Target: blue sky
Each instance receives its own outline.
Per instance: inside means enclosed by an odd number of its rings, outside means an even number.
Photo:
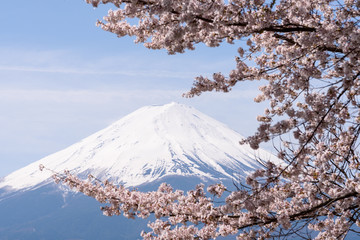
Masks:
[[[230,93],[209,93],[190,99],[181,98],[182,94],[191,88],[194,77],[200,75],[211,75],[215,72],[227,72],[235,67],[236,45],[226,44],[219,48],[208,48],[200,44],[195,51],[189,51],[184,54],[169,55],[163,50],[149,50],[140,45],[134,45],[132,37],[119,38],[95,26],[95,22],[105,14],[110,5],[95,9],[81,0],[20,0],[2,2],[0,10],[0,112],[0,176],[4,176],[17,169],[68,146],[101,129],[131,112],[145,105],[164,104],[174,101],[190,105],[224,123],[246,137],[255,131],[257,124],[255,120],[257,115],[262,113],[263,105],[252,103],[259,84],[245,83],[238,86]]]

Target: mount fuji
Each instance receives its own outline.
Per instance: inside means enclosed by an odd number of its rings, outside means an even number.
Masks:
[[[257,159],[277,161],[272,155],[262,149],[255,151],[248,146],[239,145],[239,141],[243,139],[241,135],[226,126],[191,107],[176,103],[172,103],[161,106],[150,106],[144,107],[128,115],[104,129],[59,152],[46,157],[8,175],[0,183],[0,188],[6,188],[10,190],[30,190],[47,184],[52,181],[51,177],[52,173],[39,171],[39,165],[41,164],[57,172],[61,172],[66,169],[77,175],[84,176],[91,174],[97,178],[103,180],[110,179],[116,183],[134,187],[155,181],[167,176],[189,176],[198,177],[205,181],[209,180],[238,179],[244,177],[250,172],[261,167]]]
[[[89,173],[101,180],[109,179],[115,183],[144,190],[154,189],[161,182],[167,182],[178,187],[188,189],[193,187],[200,182],[210,183],[217,182],[230,183],[240,181],[254,170],[262,167],[257,159],[279,162],[277,158],[262,149],[255,151],[248,146],[238,144],[243,137],[223,124],[191,107],[176,103],[172,103],[161,106],[150,106],[144,107],[128,115],[104,129],[95,133],[63,150],[48,156],[6,176],[0,182],[0,240],[6,239],[139,239],[140,229],[144,229],[147,221],[134,225],[131,221],[120,217],[116,220],[101,216],[98,205],[94,200],[73,192],[62,186],[55,185],[51,177],[52,171],[39,171],[40,164],[56,172],[68,170],[72,173],[85,178]]]

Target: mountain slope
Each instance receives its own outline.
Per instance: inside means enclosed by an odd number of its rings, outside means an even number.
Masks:
[[[254,158],[278,160],[264,150],[254,151],[247,146],[242,146],[238,143],[243,137],[219,122],[190,107],[174,103],[162,106],[154,106],[144,107],[128,115],[106,128],[61,151],[57,152],[12,173],[0,181],[0,240],[76,239],[96,240],[101,239],[113,240],[118,239],[139,239],[141,230],[147,230],[148,219],[139,219],[135,221],[121,217],[104,217],[99,208],[101,204],[91,198],[73,192],[62,185],[56,185],[51,178],[51,171],[39,171],[40,163],[57,172],[61,172],[66,169],[85,178],[89,173],[103,180],[110,178],[117,183],[122,183],[128,186],[135,186],[141,191],[156,190],[161,182],[167,182],[176,189],[191,190],[202,180],[206,185],[222,181],[229,190],[234,190],[233,181],[237,182],[260,165]]]
[[[104,129],[63,150],[46,157],[6,176],[0,183],[0,189],[4,188],[16,190],[33,188],[50,182],[51,172],[40,172],[38,168],[40,164],[57,172],[61,172],[66,169],[76,174],[85,176],[90,173],[101,179],[111,179],[117,183],[121,183],[127,186],[137,186],[167,176],[175,175],[184,176],[195,176],[204,180],[209,179],[235,179],[246,176],[249,172],[261,166],[254,158],[277,160],[273,156],[262,150],[254,151],[248,146],[242,146],[238,144],[243,137],[223,124],[211,118],[191,107],[175,103],[171,103],[161,106],[152,106],[144,107],[128,115]]]

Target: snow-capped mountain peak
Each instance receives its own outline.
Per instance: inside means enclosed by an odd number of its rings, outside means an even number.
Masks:
[[[172,103],[161,106],[149,106],[141,108],[119,120],[103,130],[99,131],[61,151],[48,156],[8,175],[0,183],[0,188],[7,187],[15,190],[31,188],[43,185],[51,181],[51,172],[47,171],[43,172],[39,171],[39,165],[41,164],[57,172],[61,172],[66,169],[76,174],[85,176],[90,173],[100,179],[111,179],[117,183],[121,183],[127,186],[136,186],[157,180],[163,177],[172,175],[195,176],[204,179],[222,180],[232,178],[236,179],[261,166],[254,158],[278,160],[264,150],[253,151],[249,146],[242,146],[238,144],[243,137],[223,124],[191,107],[176,103]]]

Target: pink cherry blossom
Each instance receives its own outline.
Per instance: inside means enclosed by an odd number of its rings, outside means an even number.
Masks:
[[[85,0],[96,8],[99,4],[112,4],[116,7],[97,24],[103,29],[119,36],[135,36],[135,41],[151,49],[166,49],[169,54],[182,53],[187,50],[194,50],[197,43],[203,43],[210,47],[216,47],[222,44],[239,44],[233,68],[228,74],[215,72],[212,78],[196,76],[193,88],[184,96],[193,97],[208,91],[230,92],[232,87],[245,81],[260,80],[264,83],[258,96],[254,96],[256,102],[268,102],[269,106],[257,119],[259,123],[258,131],[244,141],[257,149],[261,143],[280,138],[280,144],[276,147],[279,156],[286,164],[279,166],[269,163],[264,163],[265,168],[248,177],[246,185],[228,194],[223,204],[215,204],[212,198],[206,195],[202,185],[186,193],[162,184],[156,192],[131,191],[123,187],[91,180],[81,180],[69,173],[54,175],[55,181],[64,183],[106,204],[102,211],[107,215],[124,215],[129,218],[155,216],[156,220],[148,225],[153,231],[141,233],[144,239],[207,239],[234,234],[240,239],[261,239],[302,234],[305,238],[307,231],[314,231],[311,236],[320,239],[342,239],[359,226],[360,202],[360,164],[358,152],[360,127],[360,0],[335,1],[331,0],[229,0],[186,0]],[[227,188],[221,184],[208,187],[209,194],[221,196]]]

